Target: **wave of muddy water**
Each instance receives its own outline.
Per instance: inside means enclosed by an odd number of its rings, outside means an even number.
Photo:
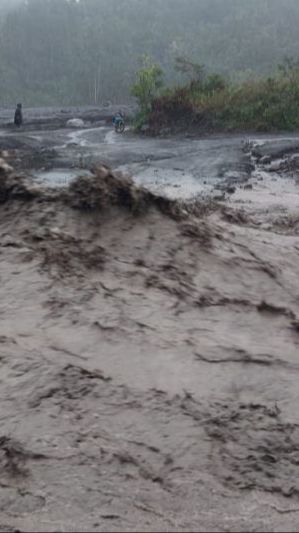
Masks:
[[[41,531],[190,531],[297,531],[299,508],[299,419],[298,415],[299,327],[299,201],[296,166],[262,139],[267,154],[256,152],[261,143],[253,142],[243,153],[241,137],[203,139],[157,140],[135,139],[130,133],[120,138],[103,125],[78,132],[65,130],[2,133],[7,144],[17,137],[22,146],[14,154],[16,167],[31,166],[31,173],[92,166],[98,160],[136,172],[137,180],[161,192],[159,178],[169,180],[168,196],[180,196],[180,172],[201,187],[203,199],[191,208],[172,206],[155,199],[144,200],[130,184],[121,191],[113,185],[116,177],[103,171],[67,188],[65,182],[49,189],[0,171],[0,259],[1,263],[0,402],[0,530]],[[31,157],[28,146],[34,146],[42,161]],[[261,164],[261,158],[271,152],[272,160]],[[225,190],[234,184],[234,195]]]

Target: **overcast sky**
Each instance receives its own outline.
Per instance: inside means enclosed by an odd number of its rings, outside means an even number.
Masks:
[[[0,9],[3,10],[4,8],[7,9],[12,8],[19,4],[23,2],[23,0],[0,0]]]

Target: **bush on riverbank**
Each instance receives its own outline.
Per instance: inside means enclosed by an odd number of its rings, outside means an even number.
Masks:
[[[275,76],[270,78],[248,80],[239,84],[229,83],[217,74],[208,76],[203,79],[190,81],[186,86],[173,89],[168,89],[152,100],[150,110],[144,119],[149,124],[151,133],[157,134],[164,129],[178,130],[195,128],[204,131],[260,131],[295,130],[299,128],[299,65],[290,61],[280,68]]]

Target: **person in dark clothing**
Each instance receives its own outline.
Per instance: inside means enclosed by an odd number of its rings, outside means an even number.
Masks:
[[[17,127],[20,127],[23,123],[22,105],[23,104],[17,104],[17,107],[15,112],[14,123]]]

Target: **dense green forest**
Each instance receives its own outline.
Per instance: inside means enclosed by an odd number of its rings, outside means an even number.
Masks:
[[[183,81],[184,76],[174,69],[175,60],[179,55],[205,65],[207,71],[220,73],[237,81],[255,77],[261,74],[270,75],[285,56],[299,57],[299,0],[23,0],[16,0],[8,10],[8,3],[3,0],[0,4],[0,106],[6,106],[21,100],[25,105],[76,104],[98,104],[107,100],[124,103],[132,99],[130,89],[140,64],[141,57],[146,54],[163,68],[166,82],[171,85]]]

